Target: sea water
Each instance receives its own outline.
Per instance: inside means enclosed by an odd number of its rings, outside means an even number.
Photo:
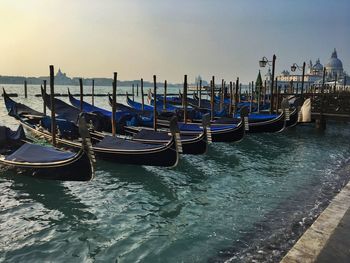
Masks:
[[[0,261],[7,262],[211,262],[230,260],[234,262],[248,262],[254,259],[262,261],[278,261],[348,179],[349,172],[344,171],[350,155],[349,125],[342,123],[329,123],[325,132],[318,132],[312,124],[300,126],[275,134],[248,134],[240,143],[215,143],[210,145],[207,154],[197,156],[181,155],[179,165],[173,169],[144,166],[123,165],[101,161],[97,161],[96,176],[91,182],[60,182],[36,179],[2,171],[0,178]],[[32,95],[41,93],[38,86],[28,86],[28,99],[23,98],[23,86],[2,85],[8,93],[19,93],[19,97],[13,100],[24,103],[37,110],[42,111],[42,100]],[[2,97],[0,103],[1,124],[16,128],[16,120],[7,116]],[[95,97],[95,105],[109,109],[107,97]],[[95,87],[95,93],[110,93],[110,87]],[[56,86],[55,92],[66,93],[67,86]],[[72,93],[79,93],[79,87],[70,87]],[[121,87],[118,92],[123,93],[131,87]],[[125,103],[125,97],[118,97],[118,102]],[[86,102],[91,102],[91,97],[85,97]]]

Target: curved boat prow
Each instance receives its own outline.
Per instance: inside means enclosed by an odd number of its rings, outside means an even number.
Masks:
[[[284,128],[288,127],[287,126],[287,122],[290,121],[290,107],[288,99],[284,98],[283,98],[281,103],[281,107],[284,114]],[[285,129],[280,130],[282,131]]]
[[[208,143],[212,143],[212,136],[210,126],[211,122],[210,121],[210,115],[209,113],[202,115],[202,120],[203,130],[206,134],[207,140]]]
[[[93,176],[94,174],[94,166],[96,162],[95,154],[94,153],[90,135],[84,116],[81,114],[79,117],[78,123],[79,127],[79,132],[82,139],[82,148],[87,154],[90,160],[92,168],[93,168]]]
[[[248,106],[243,106],[240,111],[241,121],[242,121],[244,125],[244,129],[245,131],[249,131],[249,120],[248,116],[250,112],[250,110]]]
[[[180,130],[178,126],[178,124],[177,117],[172,117],[170,121],[169,128],[172,135],[175,139],[177,152],[180,153],[182,153],[182,147],[180,135]]]

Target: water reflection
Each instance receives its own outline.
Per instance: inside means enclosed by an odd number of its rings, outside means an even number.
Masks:
[[[12,179],[11,189],[17,192],[19,201],[24,195],[26,200],[27,201],[31,200],[41,204],[48,210],[55,210],[61,212],[64,216],[65,220],[69,220],[74,225],[79,218],[95,219],[94,218],[93,214],[88,211],[88,207],[82,203],[80,199],[76,196],[70,193],[69,189],[65,187],[63,183],[59,181],[47,180],[40,180],[30,177],[13,175],[9,175],[9,179]]]
[[[100,161],[97,168],[101,173],[106,181],[104,185],[112,187],[106,190],[118,190],[112,188],[118,185],[118,187],[139,186],[144,190],[148,192],[157,198],[165,198],[171,201],[177,200],[176,189],[171,188],[166,182],[161,179],[163,178],[157,175],[141,166],[123,165],[117,165],[113,163],[108,162]]]

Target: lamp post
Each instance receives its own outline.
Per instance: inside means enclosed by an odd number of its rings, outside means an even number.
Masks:
[[[272,73],[271,79],[270,96],[271,96],[270,101],[270,114],[272,114],[273,110],[273,89],[274,85],[275,67],[276,56],[274,53],[272,61],[270,61],[264,56],[259,62],[259,66],[261,67],[265,67],[267,63],[268,64],[271,65],[270,63],[272,63]]]
[[[306,64],[307,63],[303,62],[303,66],[301,67],[296,64],[297,63],[293,63],[292,67],[291,65],[291,71],[294,72],[296,71],[296,69],[302,70],[302,77],[301,92],[301,97],[303,98],[304,83],[305,71]]]

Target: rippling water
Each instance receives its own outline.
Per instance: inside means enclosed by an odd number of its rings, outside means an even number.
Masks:
[[[331,123],[323,134],[309,126],[300,126],[279,134],[259,134],[246,136],[242,142],[236,144],[212,143],[207,154],[199,156],[182,156],[179,164],[174,170],[144,166],[128,166],[99,161],[97,165],[96,177],[93,181],[85,183],[44,181],[2,172],[0,179],[0,260],[8,262],[34,262],[43,261],[68,262],[190,262],[223,261],[230,258],[235,262],[248,261],[252,257],[268,259],[268,255],[276,254],[275,261],[288,248],[302,224],[311,224],[307,220],[313,218],[348,178],[346,173],[337,173],[347,161],[350,152],[349,139],[350,130],[348,125]],[[0,115],[2,123],[15,128],[16,122],[8,116],[0,99]],[[38,110],[42,109],[40,99],[31,96],[27,100],[21,96],[14,100],[25,102]],[[96,97],[95,104],[104,107],[108,105],[105,97]],[[6,91],[22,93],[22,86],[8,86]],[[30,94],[39,93],[39,87],[29,87]],[[63,93],[67,88],[60,86],[55,91]],[[105,94],[109,89],[96,88]],[[73,93],[78,92],[78,87],[73,87]]]

